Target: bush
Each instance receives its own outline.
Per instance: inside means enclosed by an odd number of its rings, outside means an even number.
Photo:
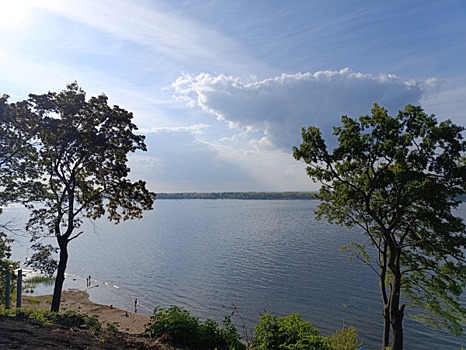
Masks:
[[[0,310],[0,314],[11,316],[15,316],[19,318],[26,318],[39,325],[47,325],[58,324],[70,328],[77,327],[90,329],[96,332],[100,331],[103,328],[96,315],[90,316],[72,311],[68,311],[62,314],[59,314],[43,310],[29,309],[14,309],[6,310],[2,308]]]
[[[39,325],[45,326],[46,325],[50,325],[53,323],[54,317],[55,315],[47,311],[42,310],[28,309],[16,309],[16,317],[21,318],[26,318]]]
[[[281,318],[268,314],[262,315],[255,329],[255,336],[252,341],[254,350],[332,350],[330,340],[320,335],[318,329],[308,322],[303,320],[300,314],[294,313]]]
[[[77,313],[73,311],[68,311],[63,314],[56,315],[57,322],[65,326],[70,328],[75,327],[82,327],[90,329],[97,332],[101,330],[102,326],[96,315],[90,316],[83,314]]]
[[[119,324],[118,322],[114,322],[112,323],[107,323],[106,326],[106,331],[112,333],[120,333],[119,328],[118,330]]]
[[[9,260],[11,256],[11,249],[10,244],[14,241],[7,237],[6,234],[0,231],[0,304],[4,304],[3,303],[5,299],[6,285],[6,272],[8,271],[12,272],[11,274],[11,278],[10,291],[13,295],[16,283],[16,276],[13,271],[19,267],[19,263]],[[1,214],[1,208],[0,211]]]
[[[360,348],[362,344],[358,339],[358,332],[356,328],[352,326],[348,327],[344,326],[339,330],[335,331],[330,338],[331,343],[334,350],[356,350]]]
[[[145,333],[150,336],[155,337],[167,336],[176,344],[182,346],[195,347],[199,349],[212,350],[216,349],[221,350],[241,350],[246,348],[240,341],[240,337],[236,329],[232,324],[230,318],[226,317],[223,323],[224,327],[220,328],[216,321],[209,319],[204,322],[199,321],[197,317],[192,316],[189,312],[176,306],[173,306],[167,309],[161,308],[156,309],[151,317],[151,322],[146,328]]]

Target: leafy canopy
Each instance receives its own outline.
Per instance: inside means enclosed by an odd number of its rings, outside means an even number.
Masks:
[[[67,236],[70,240],[73,229],[80,226],[80,214],[91,219],[99,218],[107,211],[109,220],[117,221],[142,217],[143,210],[151,209],[155,195],[147,190],[143,181],[131,182],[128,178],[130,170],[127,165],[127,154],[139,150],[146,150],[143,136],[132,133],[138,128],[131,122],[132,113],[118,107],[108,105],[108,99],[104,94],[85,100],[85,92],[74,82],[68,86],[66,90],[58,93],[52,92],[42,95],[30,95],[27,106],[19,112],[27,117],[33,132],[32,138],[36,140],[39,156],[37,166],[38,171],[41,175],[42,186],[38,194],[44,207],[34,210],[28,229],[39,234],[44,227],[48,227],[48,233],[53,236]]]
[[[10,203],[25,200],[26,189],[31,187],[31,183],[28,179],[35,174],[28,167],[27,159],[34,159],[35,153],[35,149],[24,139],[24,134],[15,127],[13,122],[14,118],[8,102],[8,96],[4,95],[0,97],[0,215],[4,209],[2,207]],[[4,222],[0,218],[0,300],[4,300],[6,287],[5,283],[7,270],[11,272],[19,267],[19,263],[15,262],[11,260],[11,244],[14,240],[9,238],[5,232],[12,232],[12,221]]]
[[[35,170],[31,163],[37,159],[36,154],[36,150],[33,143],[29,142],[28,137],[28,131],[23,119],[17,115],[14,106],[8,103],[9,95],[4,95],[0,97],[0,205],[6,205],[7,203],[20,201],[26,202],[32,198],[27,195],[32,192],[31,189],[35,184],[30,180],[37,177]]]
[[[318,217],[349,227],[359,226],[366,234],[378,253],[374,258],[381,271],[388,269],[387,279],[393,271],[401,273],[401,286],[404,298],[410,301],[415,308],[422,309],[419,318],[435,328],[444,327],[457,335],[462,331],[462,323],[466,314],[459,300],[466,281],[466,227],[462,219],[454,214],[460,203],[460,197],[466,193],[466,144],[462,135],[464,128],[449,121],[438,122],[434,116],[425,114],[421,107],[409,105],[395,117],[390,117],[385,109],[375,104],[370,115],[362,116],[357,120],[342,116],[342,126],[333,128],[339,144],[330,152],[319,129],[313,126],[302,130],[303,143],[294,149],[294,157],[307,163],[307,173],[312,180],[322,184],[317,197],[322,201],[317,210]],[[364,245],[358,244],[358,248],[366,261]]]

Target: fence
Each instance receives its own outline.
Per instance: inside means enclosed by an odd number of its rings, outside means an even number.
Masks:
[[[11,272],[7,270],[6,274],[5,293],[5,308],[8,309],[10,308],[11,298]],[[16,293],[17,291],[16,303],[16,307],[19,308],[21,307],[22,293],[22,271],[20,268],[17,272],[17,286]]]

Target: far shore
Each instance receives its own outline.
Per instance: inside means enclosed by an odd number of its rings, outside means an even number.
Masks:
[[[89,295],[86,291],[76,290],[66,290],[62,292],[60,312],[73,311],[91,316],[96,315],[104,328],[107,324],[111,324],[117,327],[119,331],[130,334],[140,334],[144,332],[146,326],[150,321],[150,315],[144,314],[140,314],[120,309],[109,305],[105,305],[94,303],[89,300]],[[50,310],[52,295],[43,295],[41,296],[23,296],[22,301],[22,308],[46,310]]]

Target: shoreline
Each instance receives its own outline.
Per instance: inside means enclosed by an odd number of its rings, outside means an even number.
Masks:
[[[71,310],[80,313],[86,314],[90,316],[96,315],[104,328],[109,324],[116,326],[119,331],[130,334],[140,334],[144,332],[146,326],[150,321],[150,315],[136,313],[118,308],[111,305],[100,304],[90,301],[88,292],[83,290],[72,289],[70,290],[64,290],[62,293],[60,308],[61,313]],[[33,296],[23,295],[22,300],[22,308],[31,309],[50,310],[52,295],[47,295]]]

